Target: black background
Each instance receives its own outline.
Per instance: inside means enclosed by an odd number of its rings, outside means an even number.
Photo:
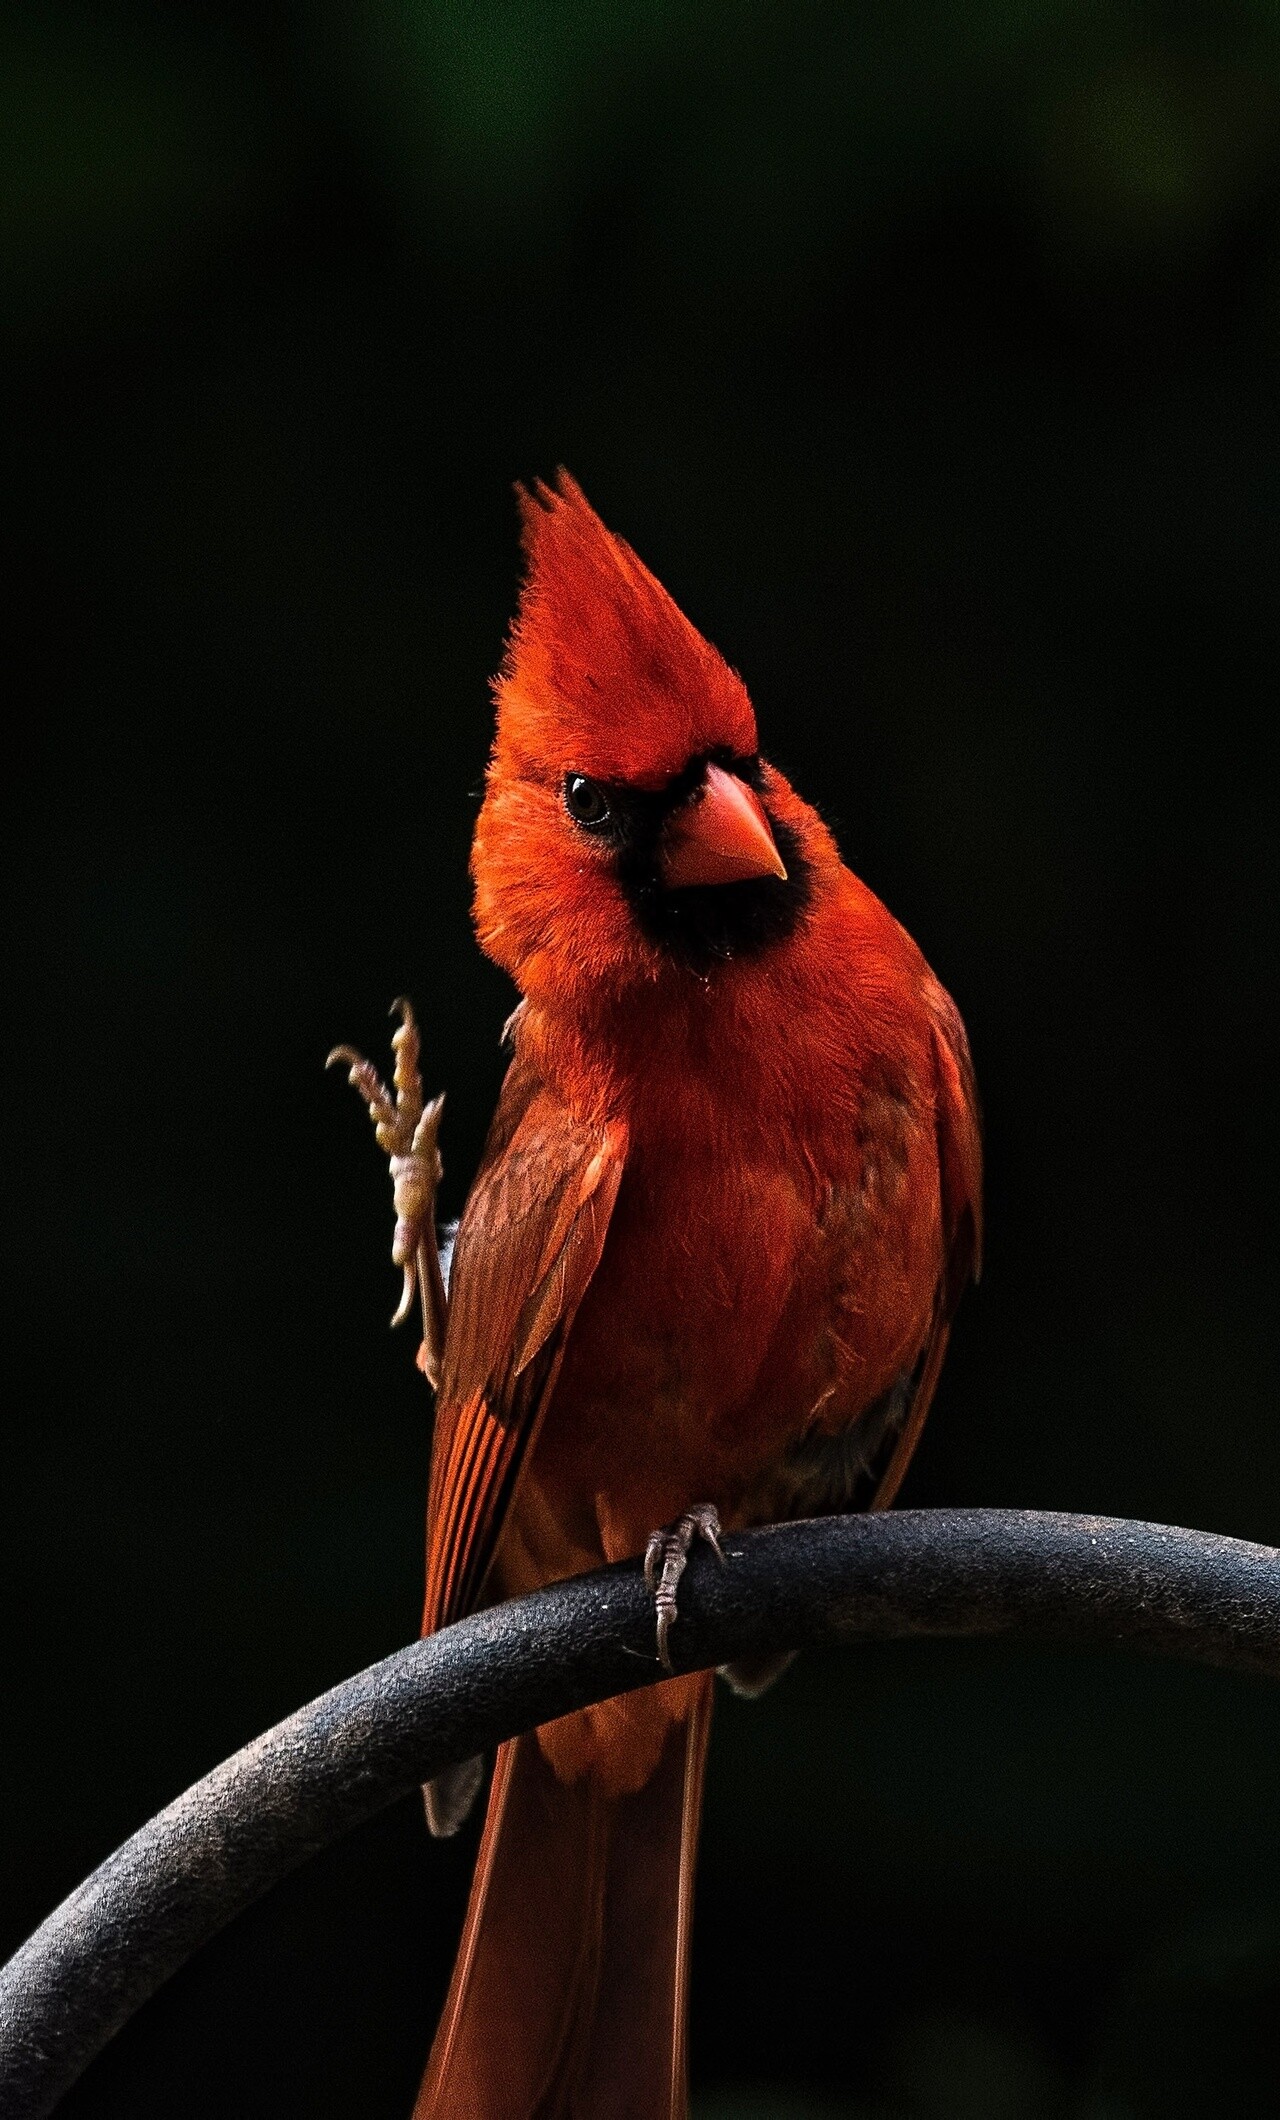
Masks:
[[[321,1064],[339,1037],[382,1051],[387,1002],[406,989],[425,1018],[429,1081],[447,1088],[447,1203],[460,1203],[501,1077],[496,1036],[512,996],[470,940],[466,860],[495,668],[518,577],[511,481],[567,465],[749,681],[767,749],[835,822],[848,859],[915,932],[968,1018],[988,1115],[990,1243],[906,1501],[1097,1509],[1280,1539],[1274,1356],[1277,915],[1269,736],[1275,712],[1280,25],[1272,6],[901,1],[894,7],[383,1],[264,10],[208,5],[38,10],[5,32],[0,113],[10,171],[0,212],[0,381],[16,462],[7,521],[20,676],[3,774],[5,1387],[1,1948],[177,1789],[291,1707],[414,1633],[429,1409],[406,1342],[384,1330],[395,1294],[386,1185],[355,1098]],[[1180,2120],[1277,2108],[1280,1703],[1256,1684],[1113,1659],[907,1646],[803,1665],[758,1709],[724,1703],[713,1750],[694,1968],[694,2106],[703,2120],[838,2114],[864,2120]],[[68,2115],[405,2115],[444,1986],[472,1848],[430,1846],[409,1802],[285,1886],[173,1982],[67,2101]]]

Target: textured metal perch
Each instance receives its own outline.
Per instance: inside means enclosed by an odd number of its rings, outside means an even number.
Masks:
[[[636,1562],[581,1577],[476,1616],[395,1654],[320,1697],[234,1755],[149,1822],[64,1901],[0,1973],[0,2111],[7,2120],[40,2120],[124,2023],[197,1949],[287,1872],[429,1776],[544,1720],[657,1679],[652,1607]],[[822,1519],[731,1538],[728,1568],[696,1554],[684,1580],[672,1647],[676,1668],[707,1667],[750,1653],[888,1638],[1010,1636],[1026,1641],[1134,1647],[1190,1661],[1280,1678],[1280,1551],[1200,1532],[1104,1518],[989,1510],[942,1510]]]

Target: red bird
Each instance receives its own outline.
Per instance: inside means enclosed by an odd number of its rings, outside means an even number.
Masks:
[[[523,994],[509,1028],[512,1057],[482,1163],[459,1226],[447,1302],[434,1262],[437,1103],[422,1110],[412,1015],[397,1033],[397,1099],[344,1047],[393,1161],[407,1299],[421,1277],[427,1330],[421,1361],[439,1387],[429,1501],[425,1632],[489,1603],[647,1549],[664,1661],[679,1574],[692,1539],[763,1521],[890,1502],[907,1468],[937,1382],[954,1307],[979,1258],[981,1153],[973,1074],[960,1015],[902,926],[847,868],[821,818],[762,757],[745,686],[564,474],[522,499],[528,576],[497,694],[497,732],[472,854],[477,935]],[[557,1721],[500,1748],[461,1949],[414,2120],[675,2120],[686,2111],[684,2022],[692,1872],[714,1678],[683,1675]],[[432,1828],[454,1831],[479,1786],[478,1761],[427,1790]],[[774,1673],[741,1668],[726,1675],[752,1692]]]

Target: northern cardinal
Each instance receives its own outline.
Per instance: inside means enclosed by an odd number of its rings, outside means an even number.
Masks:
[[[845,866],[819,814],[763,759],[745,686],[566,475],[521,497],[528,574],[497,692],[497,731],[472,853],[477,936],[523,995],[508,1029],[513,1058],[457,1236],[447,1303],[434,1261],[437,1103],[423,1109],[411,1013],[397,1034],[396,1100],[357,1054],[340,1047],[392,1153],[407,1299],[421,1274],[427,1330],[421,1361],[439,1386],[429,1500],[425,1632],[498,1599],[646,1550],[664,1662],[678,1633],[676,1586],[691,1540],[760,1521],[891,1502],[934,1395],[954,1306],[979,1260],[981,1149],[971,1061],[957,1010],[900,924]],[[461,1948],[414,2120],[678,2120],[686,2111],[684,2022],[692,1872],[714,1677],[683,1674],[551,1724],[500,1748]],[[427,1790],[435,1830],[455,1830],[481,1779],[477,1762]],[[771,1670],[728,1671],[743,1691],[760,1690]]]

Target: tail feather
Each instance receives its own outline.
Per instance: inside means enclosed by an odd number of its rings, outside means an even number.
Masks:
[[[687,2104],[684,2027],[693,1870],[711,1702],[711,1674],[698,1687],[689,1719],[671,1724],[654,1774],[636,1794],[614,1795],[592,1774],[567,1783],[557,1778],[533,1732],[500,1749],[464,1933],[447,2001],[414,2113],[414,2120],[684,2120]]]

